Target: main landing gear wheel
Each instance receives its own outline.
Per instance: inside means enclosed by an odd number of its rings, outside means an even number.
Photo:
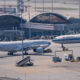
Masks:
[[[65,48],[63,44],[61,44],[62,50],[65,51],[66,50],[66,46]]]
[[[28,54],[25,50],[25,54],[24,52],[23,55],[28,55]]]
[[[13,52],[9,52],[8,55],[13,55]]]
[[[68,51],[68,47],[67,49],[62,43],[61,46],[63,51]]]

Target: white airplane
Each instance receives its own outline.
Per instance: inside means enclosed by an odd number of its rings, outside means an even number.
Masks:
[[[65,44],[76,43],[80,43],[80,34],[77,34],[73,35],[64,35],[55,37],[52,41],[56,43],[62,44],[61,45],[64,51],[65,47],[62,45]]]
[[[29,49],[33,49],[34,52],[37,52],[42,53],[46,47],[48,47],[50,44],[50,42],[46,40],[24,40],[23,42],[23,49],[22,47],[22,41],[10,41],[0,42],[0,51],[8,51],[8,55],[14,55],[12,54],[18,51],[22,51],[22,48],[24,52],[25,51],[25,54],[27,54],[26,51],[31,50]]]

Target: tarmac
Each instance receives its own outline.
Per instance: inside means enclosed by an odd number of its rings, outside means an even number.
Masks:
[[[17,67],[16,64],[18,61],[22,59],[21,52],[18,52],[14,55],[16,56],[7,56],[7,52],[0,52],[0,77],[6,77],[18,79],[23,80],[65,80],[63,79],[68,80],[80,80],[80,62],[69,62],[65,61],[63,57],[64,53],[71,53],[69,52],[61,52],[57,53],[57,57],[58,56],[62,58],[62,62],[60,63],[54,63],[52,60],[52,58],[57,50],[62,50],[61,47],[61,45],[59,44],[52,43],[50,47],[48,48],[51,48],[53,52],[51,53],[43,53],[43,55],[33,55],[38,53],[34,53],[33,51],[27,51],[31,54],[34,54],[29,56],[31,56],[31,59],[33,59],[34,65],[34,66],[21,67]],[[80,44],[67,44],[63,46],[65,46],[66,47],[70,49],[68,50],[73,50],[74,58],[77,58],[75,57],[80,56]],[[0,80],[4,80],[5,79],[0,79]]]

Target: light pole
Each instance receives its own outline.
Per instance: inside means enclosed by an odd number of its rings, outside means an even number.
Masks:
[[[4,8],[5,6],[5,0],[4,1]]]
[[[24,59],[23,48],[23,33],[22,22],[22,11],[21,14],[21,23],[22,35],[22,59]]]
[[[52,13],[53,11],[53,0],[52,1]]]
[[[22,20],[22,14],[24,10],[24,4],[23,0],[18,0],[17,3],[17,7],[19,14],[20,12],[21,22],[20,21],[21,25],[19,26],[21,26],[22,34],[22,60],[24,58],[23,51],[23,33]]]
[[[35,13],[36,11],[36,0],[35,1]]]
[[[80,0],[79,1],[79,19],[80,17]]]
[[[44,0],[43,0],[42,4],[43,2],[43,13],[44,11]]]
[[[29,40],[31,37],[31,29],[30,18],[30,0],[28,0],[28,10],[29,22]]]

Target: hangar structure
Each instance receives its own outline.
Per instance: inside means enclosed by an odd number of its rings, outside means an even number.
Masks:
[[[24,38],[29,38],[30,33],[31,31],[31,37],[35,37],[39,36],[37,37],[44,36],[48,36],[59,35],[64,33],[68,30],[65,28],[67,28],[66,26],[69,22],[66,17],[63,16],[59,14],[55,13],[44,13],[40,14],[36,16],[29,20],[31,21],[27,22],[28,21],[20,17],[13,15],[8,14],[10,15],[5,14],[7,15],[1,15],[0,18],[0,38],[4,40],[16,40],[17,38],[21,39],[21,38],[24,34]]]

